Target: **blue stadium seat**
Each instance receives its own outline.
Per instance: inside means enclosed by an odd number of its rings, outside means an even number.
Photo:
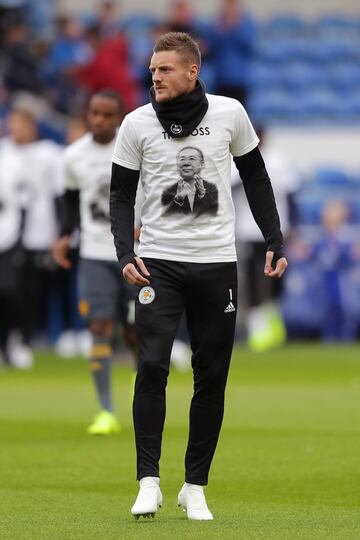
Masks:
[[[329,38],[327,39],[314,39],[312,43],[309,42],[309,46],[308,50],[309,54],[309,59],[315,62],[323,64],[325,63],[330,64],[347,62],[357,57],[358,51],[353,47],[352,42],[347,39],[333,38]]]
[[[350,33],[356,32],[356,24],[353,18],[347,17],[340,13],[336,14],[331,14],[320,17],[314,22],[313,28],[316,33],[323,36],[325,35],[330,36],[330,35],[337,36],[342,35],[349,36]]]
[[[313,176],[313,182],[320,186],[324,186],[328,188],[343,188],[352,187],[353,183],[351,176],[344,171],[338,168],[324,167],[319,168],[315,169]]]
[[[294,39],[288,38],[274,39],[272,38],[266,39],[265,38],[258,41],[256,45],[256,50],[259,60],[265,60],[274,64],[277,62],[282,63],[288,62],[296,60],[301,60],[308,57],[309,53],[309,46],[306,39]]]
[[[308,27],[308,26],[304,19],[299,16],[292,14],[281,14],[274,16],[265,23],[263,30],[266,32],[271,34],[285,36],[297,35],[305,33]]]
[[[249,82],[249,86],[255,90],[258,89],[267,89],[270,87],[282,86],[283,82],[283,73],[279,66],[275,66],[270,63],[257,62],[252,65],[250,72]]]
[[[343,104],[344,114],[354,121],[354,122],[359,121],[360,115],[360,90],[355,90],[354,92],[350,92],[346,97]]]
[[[323,203],[320,199],[315,199],[311,197],[302,195],[298,195],[295,202],[297,225],[319,225],[321,220],[321,214]]]
[[[135,15],[131,15],[123,19],[122,24],[122,29],[127,32],[131,33],[140,32],[145,32],[150,31],[154,28],[159,24],[158,18],[150,14],[137,14]]]
[[[307,89],[299,96],[298,109],[298,114],[308,118],[308,120],[315,120],[321,118],[330,120],[334,120],[344,113],[344,101],[340,95],[326,86]]]
[[[298,225],[315,226],[320,225],[322,210],[326,202],[331,199],[337,199],[342,200],[349,206],[351,223],[360,223],[360,182],[356,182],[353,177],[345,171],[336,167],[319,167],[314,170],[311,179],[303,183],[297,192],[294,201]]]
[[[283,78],[286,85],[295,91],[307,89],[318,86],[326,86],[328,83],[328,74],[326,70],[319,70],[318,67],[308,62],[301,61],[303,62],[293,62],[284,66],[283,71]]]
[[[262,90],[258,90],[251,95],[248,102],[248,107],[251,115],[259,119],[263,118],[268,120],[275,117],[286,117],[292,114],[292,109],[294,101],[290,95],[286,91],[279,89],[272,89],[268,90],[265,88]]]
[[[330,68],[328,73],[331,84],[336,88],[340,90],[351,91],[360,90],[360,67],[358,62],[351,62],[342,64],[331,67]]]

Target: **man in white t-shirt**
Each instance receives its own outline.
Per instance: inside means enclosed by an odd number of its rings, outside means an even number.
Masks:
[[[4,197],[0,214],[0,227],[1,233],[0,252],[4,243],[13,248],[6,258],[16,264],[13,270],[17,276],[16,295],[16,332],[10,337],[8,345],[10,362],[17,367],[29,368],[33,363],[33,353],[31,347],[33,339],[39,331],[44,329],[48,304],[55,278],[54,267],[48,251],[57,235],[56,201],[62,192],[62,151],[58,145],[48,140],[39,140],[36,122],[31,112],[17,107],[12,110],[8,118],[9,136],[1,142],[0,159],[1,199]],[[21,243],[21,256],[18,254]]]
[[[52,249],[58,263],[65,268],[70,268],[69,253],[72,233],[79,227],[80,231],[79,298],[79,310],[88,322],[92,337],[92,347],[90,353],[90,365],[101,410],[88,428],[89,433],[95,435],[108,435],[119,432],[120,426],[115,415],[111,393],[111,351],[114,321],[119,311],[128,343],[135,344],[135,338],[131,316],[134,292],[119,276],[115,250],[110,230],[109,203],[111,168],[111,160],[114,150],[116,131],[123,118],[123,106],[119,96],[114,90],[101,90],[91,98],[88,110],[88,120],[90,131],[68,147],[65,152],[65,176],[66,188],[61,219],[61,236]]]
[[[258,148],[258,139],[243,107],[237,100],[206,94],[199,77],[201,59],[198,46],[187,33],[167,33],[156,42],[150,68],[154,85],[150,91],[151,103],[137,109],[126,116],[118,133],[113,160],[110,202],[111,225],[121,270],[127,282],[139,287],[135,310],[139,352],[139,360],[133,407],[137,455],[137,477],[140,482],[139,494],[131,510],[135,517],[153,515],[162,503],[159,468],[162,432],[165,418],[165,395],[171,347],[182,313],[186,312],[192,352],[192,364],[194,375],[194,392],[190,409],[190,429],[185,461],[185,481],[177,501],[187,512],[188,519],[209,520],[214,518],[207,506],[204,493],[223,418],[224,394],[234,338],[237,292],[236,254],[234,232],[234,209],[231,194],[231,156],[233,156],[244,183],[250,205],[266,241],[267,249],[264,273],[270,277],[281,277],[286,267],[279,221],[270,181]],[[188,209],[195,209],[195,198],[213,197],[212,212],[164,212],[164,195],[172,189],[178,205],[187,198]],[[135,195],[140,174],[144,195],[141,216],[142,227],[140,239],[139,256],[135,255],[133,245],[133,226]],[[179,185],[179,163],[182,156],[187,163],[181,175],[195,179],[185,198],[181,189],[175,193],[175,184]]]

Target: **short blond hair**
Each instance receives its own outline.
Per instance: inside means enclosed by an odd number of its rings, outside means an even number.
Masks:
[[[196,65],[200,68],[201,64],[201,55],[199,47],[197,43],[188,33],[182,32],[168,32],[160,37],[155,44],[153,51],[155,53],[163,51],[175,51],[182,55],[185,60]]]

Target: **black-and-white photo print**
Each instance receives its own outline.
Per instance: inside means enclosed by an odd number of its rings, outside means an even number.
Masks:
[[[176,157],[177,172],[179,176],[178,180],[163,192],[162,197],[162,204],[166,207],[165,214],[181,213],[186,214],[192,214],[196,217],[203,214],[216,215],[218,210],[218,191],[216,185],[207,181],[202,177],[201,172],[205,164],[204,154],[198,147],[192,146],[186,146],[179,151]]]

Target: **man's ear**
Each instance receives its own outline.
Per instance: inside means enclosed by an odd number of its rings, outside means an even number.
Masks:
[[[188,77],[190,81],[196,80],[198,77],[199,72],[199,68],[196,64],[192,64],[189,68]]]

